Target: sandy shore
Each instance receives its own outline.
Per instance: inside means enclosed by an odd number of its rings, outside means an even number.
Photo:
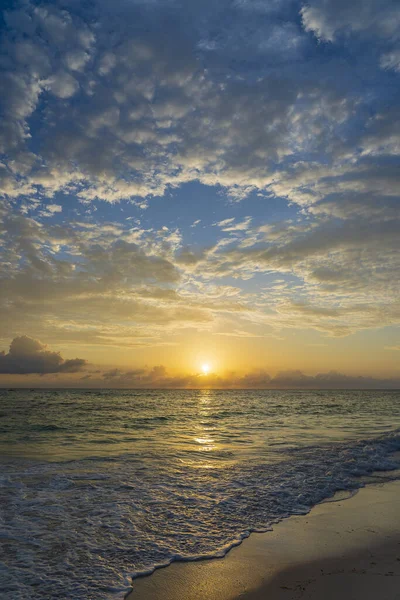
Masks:
[[[400,600],[400,481],[369,485],[350,499],[324,503],[314,507],[308,515],[291,517],[276,525],[274,531],[264,534],[254,534],[224,558],[190,563],[175,563],[167,568],[156,571],[152,576],[135,580],[132,591],[127,598],[133,600],[277,600],[359,600]]]

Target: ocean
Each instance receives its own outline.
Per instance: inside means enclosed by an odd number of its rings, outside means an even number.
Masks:
[[[268,531],[275,523],[290,515],[307,513],[311,507],[341,491],[343,499],[368,483],[400,478],[400,391],[365,391],[71,390],[0,390],[0,452],[1,460],[0,521],[0,597],[9,600],[122,599],[133,579],[176,560],[191,560],[222,555],[254,531]]]

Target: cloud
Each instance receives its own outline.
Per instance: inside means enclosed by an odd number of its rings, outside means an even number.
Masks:
[[[182,7],[174,2],[96,2],[92,3],[22,2],[5,11],[1,47],[1,84],[7,91],[0,99],[4,116],[0,124],[0,186],[5,198],[2,208],[0,281],[1,335],[12,336],[15,321],[29,334],[49,340],[123,346],[165,343],[170,333],[186,328],[208,331],[232,314],[232,329],[245,336],[248,324],[268,328],[312,328],[329,335],[340,336],[399,322],[398,262],[400,118],[396,86],[399,9],[391,0],[311,0],[307,2],[191,2]],[[252,216],[246,210],[231,218],[215,212],[217,240],[206,239],[202,248],[181,230],[144,227],[137,223],[96,220],[92,217],[100,199],[113,203],[127,198],[138,208],[152,204],[150,199],[191,181],[199,181],[238,201],[250,196],[259,203]],[[253,294],[250,281],[256,274],[285,276],[286,282],[280,289],[267,285]],[[190,234],[207,234],[207,215],[195,213]],[[225,278],[232,278],[239,289],[234,299]],[[290,221],[271,221],[280,218],[281,209],[290,211]],[[69,218],[78,197],[80,218]],[[354,64],[366,77],[355,77]]]
[[[222,228],[222,232],[241,232],[246,231],[249,229],[252,219],[249,215],[243,220],[235,224],[234,219],[226,219],[218,223],[217,225]]]
[[[310,327],[334,336],[348,335],[358,330],[393,324],[399,321],[398,254],[397,200],[386,199],[379,204],[357,193],[345,200],[337,196],[312,206],[308,221],[286,222],[271,224],[249,223],[239,239],[224,231],[213,246],[194,249],[184,243],[182,232],[167,228],[155,231],[117,222],[78,221],[60,225],[16,214],[5,207],[0,235],[3,260],[0,264],[0,303],[3,317],[0,328],[2,336],[13,336],[13,324],[17,321],[22,329],[34,337],[44,337],[50,341],[59,339],[99,344],[143,345],[161,343],[165,336],[186,327],[208,330],[217,326],[218,320],[234,314],[231,329],[246,333],[249,323],[276,329]],[[241,288],[240,280],[251,279],[255,273],[272,273],[296,278],[279,286],[269,286],[255,295]],[[238,286],[221,285],[225,276],[236,278]],[[234,220],[221,226],[234,226]],[[371,305],[371,293],[375,299]]]
[[[155,366],[150,369],[140,369],[125,371],[118,369],[114,369],[107,371],[103,374],[103,379],[109,384],[125,385],[123,384],[131,385],[133,384],[140,387],[153,386],[157,387],[159,384],[164,385],[167,376],[167,372],[165,367],[161,365]]]
[[[44,209],[39,212],[40,217],[52,217],[56,214],[62,212],[62,206],[57,204],[48,204],[46,205],[45,205]]]
[[[395,217],[395,208],[393,204],[393,218],[388,220],[377,211],[372,219],[358,217],[356,210],[354,217],[338,222],[337,217],[289,225],[279,224],[253,228],[244,242],[238,241],[229,246],[221,246],[197,266],[203,277],[212,279],[229,275],[244,279],[260,272],[280,274],[292,278],[292,282],[279,287],[267,286],[263,294],[258,293],[256,302],[259,309],[265,308],[264,322],[281,327],[312,327],[337,335],[346,335],[361,328],[376,327],[384,323],[388,325],[398,322],[400,314],[398,300],[399,291],[397,273],[400,268],[397,249],[399,241],[397,233],[400,223]],[[375,301],[370,303],[372,293]]]
[[[283,371],[272,377],[263,369],[257,369],[241,375],[232,372],[219,375],[210,373],[207,377],[199,373],[170,376],[164,366],[125,371],[118,369],[106,371],[103,375],[103,380],[111,387],[162,388],[214,388],[229,389],[285,389],[289,388],[300,389],[376,389],[387,388],[396,389],[400,383],[398,379],[385,379],[348,375],[333,371],[317,374],[313,376],[305,374],[300,370]]]
[[[14,323],[34,337],[44,337],[49,340],[112,345],[138,345],[164,343],[167,332],[190,326],[198,328],[206,327],[213,319],[211,304],[177,290],[181,283],[182,265],[178,260],[182,242],[176,231],[164,230],[160,231],[146,230],[119,223],[74,222],[60,225],[45,223],[5,210],[3,224],[0,228],[0,246],[3,259],[0,263],[0,304],[2,312],[0,331],[3,338],[13,335]]]
[[[398,4],[395,0],[353,0],[350,4],[344,0],[311,0],[301,8],[301,13],[305,30],[316,32],[317,37],[326,41],[334,41],[337,35],[341,33],[359,32],[366,32],[372,35],[387,37],[398,35],[400,20],[400,10]]]
[[[164,194],[166,190],[197,179],[207,185],[220,185],[237,200],[258,189],[302,203],[318,200],[337,189],[351,169],[357,173],[358,185],[369,182],[368,170],[356,170],[364,140],[370,151],[379,139],[382,145],[374,151],[384,156],[384,147],[400,139],[390,126],[396,119],[384,116],[395,102],[380,102],[364,89],[347,63],[332,54],[328,65],[304,31],[313,31],[322,39],[334,40],[341,31],[363,32],[396,42],[400,12],[394,1],[360,0],[352,3],[329,0],[313,0],[305,5],[276,2],[267,10],[254,3],[225,1],[218,8],[196,2],[179,9],[172,3],[153,2],[151,10],[140,2],[108,4],[98,1],[90,8],[27,2],[5,13],[2,80],[8,94],[2,96],[4,169],[0,169],[3,192],[11,197],[29,194],[53,195],[60,190],[89,202],[99,199],[114,201]],[[396,70],[397,48],[382,47],[381,67]],[[246,222],[236,224],[236,230],[246,230]],[[298,25],[299,9],[305,30]],[[330,168],[336,180],[325,177]],[[40,143],[31,143],[32,137],[40,139]],[[388,179],[381,174],[381,186]]]
[[[398,72],[400,68],[400,9],[397,0],[354,0],[350,3],[345,0],[311,0],[304,4],[300,11],[303,25],[306,31],[313,32],[319,41],[338,43],[341,37],[346,37],[348,41],[353,36],[358,36],[358,42],[364,43],[366,47],[373,48],[372,54],[378,54],[377,62],[382,69]]]
[[[47,350],[47,346],[36,340],[24,335],[13,339],[10,345],[9,353],[0,352],[0,374],[39,374],[62,373],[74,373],[83,369],[86,364],[86,360],[78,358],[65,360],[61,357],[60,353]]]
[[[371,377],[347,375],[333,370],[308,376],[299,370],[291,370],[283,371],[272,377],[265,369],[260,368],[241,374],[233,372],[211,373],[206,376],[202,373],[170,374],[165,366],[142,367],[125,370],[117,367],[105,370],[89,365],[86,360],[79,358],[64,360],[60,353],[49,350],[47,346],[35,339],[25,335],[12,339],[8,353],[0,352],[0,375],[69,375],[68,386],[89,380],[91,387],[101,387],[159,389],[167,388],[172,389],[200,388],[241,389],[363,389],[398,388],[400,384],[398,379],[382,379]],[[83,375],[77,378],[72,376],[82,371]],[[387,347],[388,350],[398,350],[398,347]]]
[[[113,8],[98,0],[91,8],[74,6],[75,12],[56,3],[49,5],[26,2],[19,8],[6,12],[6,28],[3,44],[4,63],[3,82],[8,92],[4,99],[3,147],[6,154],[5,189],[9,196],[17,196],[29,190],[50,195],[61,189],[88,201],[98,198],[113,201],[140,196],[162,195],[168,187],[195,180],[211,185],[220,184],[236,199],[244,198],[250,191],[271,185],[279,163],[322,137],[326,148],[326,126],[321,137],[321,122],[332,126],[332,139],[336,139],[335,126],[350,117],[355,93],[348,94],[324,75],[326,69],[308,47],[307,60],[315,63],[306,73],[296,65],[304,60],[303,49],[309,42],[297,23],[298,15],[283,4],[264,14],[241,3],[223,2],[230,18],[219,18],[223,9],[192,3],[182,10],[173,3],[155,3],[150,11],[143,3],[116,2]],[[33,130],[40,132],[40,145],[30,144]],[[30,166],[19,167],[21,158],[30,151]],[[282,69],[274,69],[278,58]],[[215,19],[221,24],[216,34]]]
[[[311,389],[348,389],[389,388],[397,388],[399,383],[399,379],[382,379],[369,377],[346,375],[335,371],[331,371],[324,373],[320,373],[314,376],[309,376],[298,370],[288,371],[278,373],[271,381],[272,385],[278,387],[287,387]]]
[[[51,92],[56,96],[62,99],[70,98],[78,91],[79,85],[77,81],[68,73],[64,71],[60,71],[52,76],[43,83],[44,87]]]
[[[382,68],[388,70],[392,69],[397,72],[400,72],[400,49],[396,49],[391,52],[386,53],[382,55],[380,63]]]

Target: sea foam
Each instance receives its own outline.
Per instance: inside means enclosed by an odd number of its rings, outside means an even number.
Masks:
[[[266,532],[277,522],[290,515],[306,513],[315,504],[332,496],[337,490],[354,490],[377,478],[382,481],[398,477],[400,465],[395,452],[400,449],[400,430],[385,431],[382,435],[363,437],[355,427],[345,440],[337,441],[337,432],[327,415],[332,408],[318,410],[316,421],[310,421],[309,428],[318,426],[321,433],[311,445],[307,432],[287,426],[289,419],[271,429],[273,419],[258,422],[257,432],[250,435],[250,420],[258,421],[254,406],[238,416],[232,442],[226,439],[229,433],[225,420],[231,415],[222,416],[217,426],[215,417],[208,419],[207,415],[219,412],[211,398],[207,411],[192,408],[191,426],[176,417],[172,427],[180,432],[172,447],[163,451],[150,440],[131,443],[133,451],[120,454],[94,455],[53,461],[10,456],[3,460],[1,480],[1,551],[0,588],[4,598],[16,600],[85,599],[121,598],[130,585],[131,578],[146,574],[175,560],[190,560],[223,555],[253,531]],[[267,451],[257,440],[260,435],[271,436]],[[47,430],[46,436],[62,435],[60,431]],[[197,440],[196,452],[192,445],[192,432]],[[193,425],[194,417],[199,421],[200,429]],[[295,407],[285,407],[291,415]]]

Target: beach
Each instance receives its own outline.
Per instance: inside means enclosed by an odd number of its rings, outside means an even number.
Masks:
[[[134,588],[133,598],[172,600],[231,600],[272,585],[286,598],[301,581],[317,579],[308,572],[333,571],[343,567],[311,566],[312,561],[333,559],[396,539],[399,513],[393,479],[400,479],[400,405],[398,392],[330,391],[200,391],[82,390],[30,391],[0,392],[0,411],[3,415],[0,448],[2,471],[0,537],[0,588],[5,598],[24,600],[122,600]],[[367,562],[356,569],[370,569]],[[306,575],[302,575],[304,560],[307,564]],[[320,503],[335,497],[337,502]]]
[[[400,600],[400,0],[71,0],[5,0],[0,10],[0,600]]]
[[[400,481],[369,484],[352,497],[345,499],[338,493],[333,500],[316,505],[308,515],[293,516],[275,525],[273,531],[261,534],[254,533],[239,546],[231,550],[225,558],[191,562],[177,562],[164,569],[157,570],[152,576],[138,579],[133,582],[133,591],[127,596],[127,600],[300,600],[361,599],[399,600],[400,593]]]

